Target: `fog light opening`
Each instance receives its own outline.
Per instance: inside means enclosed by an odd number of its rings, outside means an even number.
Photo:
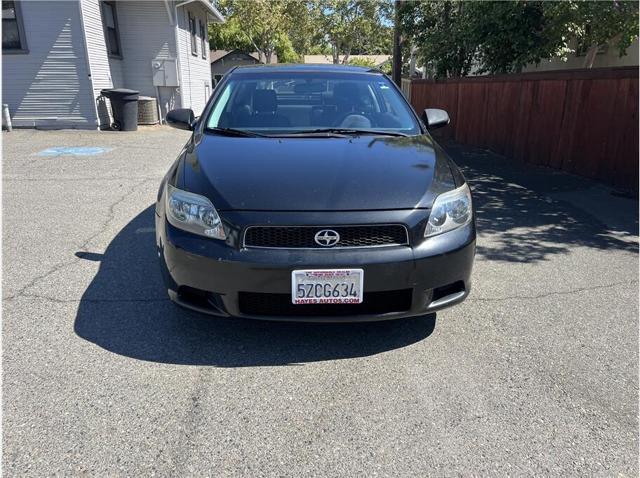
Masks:
[[[187,286],[180,286],[177,293],[179,301],[201,309],[206,309],[219,314],[226,315],[222,301],[222,300],[219,294],[191,287]]]
[[[198,289],[187,286],[180,286],[178,290],[178,295],[179,299],[190,304],[200,307],[209,307],[208,300],[207,292],[203,290]]]
[[[431,306],[432,305],[437,302],[446,302],[446,299],[453,298],[465,292],[465,286],[463,281],[456,281],[456,282],[440,287],[436,288],[433,290]]]

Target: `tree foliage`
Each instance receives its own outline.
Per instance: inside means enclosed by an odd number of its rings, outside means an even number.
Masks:
[[[584,51],[590,48],[596,48],[601,45],[607,44],[617,50],[619,56],[623,56],[630,45],[638,36],[638,3],[634,1],[605,1],[593,2],[572,0],[574,1],[555,2],[551,5],[546,5],[549,16],[555,18],[560,27],[575,38],[575,47]]]
[[[234,13],[233,4],[233,0],[220,0],[218,3],[218,9],[225,18],[225,22],[221,24],[209,24],[208,32],[210,48],[214,50],[227,50],[240,49],[249,52],[253,50],[253,46],[249,38],[242,32],[240,19]]]
[[[465,76],[473,70],[479,73],[504,73],[519,72],[526,64],[537,63],[546,58],[565,57],[579,45],[591,47],[610,42],[623,54],[638,34],[638,3],[608,0],[597,2],[572,0],[560,1],[512,1],[453,2],[443,1],[406,2],[401,9],[401,19],[403,30],[410,40],[416,44],[423,63],[428,65],[436,76]]]
[[[278,62],[283,63],[295,63],[301,61],[300,55],[296,52],[288,35],[281,33],[276,40],[275,53],[277,54]]]
[[[437,76],[465,76],[470,70],[474,54],[473,38],[469,29],[470,20],[468,9],[468,4],[461,2],[407,2],[403,4],[400,14],[403,33],[418,46],[418,50],[424,64],[430,63]]]
[[[276,51],[279,61],[288,62],[300,61],[303,54],[320,53],[332,55],[336,63],[340,57],[347,64],[351,54],[385,54],[391,52],[391,24],[389,17],[392,7],[392,0],[220,0],[217,6],[227,21],[222,24],[211,25],[209,31],[211,49],[241,49],[247,51],[257,51],[264,62]]]
[[[367,53],[388,53],[391,49],[391,27],[388,20],[391,2],[379,0],[316,0],[310,3],[313,20],[317,29],[321,33],[315,37],[330,45],[334,64],[338,63],[342,55],[342,63],[348,63],[350,54]]]
[[[376,65],[374,61],[369,58],[351,58],[348,63],[349,65],[360,66],[364,67],[375,68]]]
[[[404,43],[403,52],[408,56],[408,43],[416,44],[419,61],[437,76],[464,76],[470,73],[508,73],[521,71],[524,66],[549,58],[564,57],[577,49],[588,53],[585,65],[589,66],[599,45],[608,44],[622,55],[638,35],[638,2],[616,0],[592,1],[575,0],[554,1],[407,1],[403,2],[400,14],[403,36],[410,41]],[[335,62],[349,63],[351,54],[391,54],[395,3],[391,0],[219,0],[218,7],[226,19],[226,23],[210,25],[210,46],[214,49],[257,51],[263,61],[269,61],[275,51],[281,62],[299,62],[305,54],[330,54]]]
[[[297,57],[288,34],[288,27],[296,22],[296,13],[300,11],[300,2],[289,0],[221,0],[218,7],[227,21],[221,25],[213,25],[210,29],[210,46],[214,49],[239,49],[258,52],[261,60],[270,64],[273,53],[277,52],[292,61],[296,61]]]

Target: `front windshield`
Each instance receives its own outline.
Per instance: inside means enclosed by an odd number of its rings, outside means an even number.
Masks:
[[[396,133],[409,135],[420,134],[420,129],[408,105],[385,76],[378,74],[310,72],[252,72],[248,73],[235,73],[225,82],[207,119],[206,128],[228,128],[264,134],[294,134],[326,129],[349,129],[363,131]]]

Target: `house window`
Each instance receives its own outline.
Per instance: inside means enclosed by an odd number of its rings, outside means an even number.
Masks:
[[[196,22],[195,18],[189,11],[188,17],[190,36],[191,34],[191,54],[197,56],[197,41]]]
[[[102,11],[102,15],[105,38],[108,55],[111,56],[120,58],[122,57],[118,27],[115,2],[109,1],[110,2],[105,1],[101,3]]]
[[[201,42],[201,53],[202,59],[206,59],[207,57],[208,43],[208,36],[205,24],[200,19],[199,23]]]
[[[2,1],[2,47],[3,53],[28,53],[26,40],[20,7],[20,3],[16,1]]]

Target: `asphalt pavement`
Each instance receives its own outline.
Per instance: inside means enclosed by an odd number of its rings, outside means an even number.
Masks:
[[[638,204],[597,183],[552,171],[523,166],[484,151],[447,145],[471,183],[478,213],[479,240],[471,296],[464,304],[431,316],[391,322],[363,324],[284,324],[206,317],[174,307],[163,290],[154,250],[153,206],[159,182],[189,135],[185,132],[153,126],[134,133],[18,130],[3,134],[2,228],[3,476],[417,476],[638,476]]]

